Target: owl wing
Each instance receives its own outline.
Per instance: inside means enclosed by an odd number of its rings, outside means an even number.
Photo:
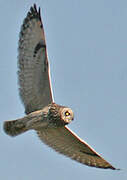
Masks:
[[[114,170],[117,168],[115,168],[101,157],[98,153],[89,146],[86,142],[81,139],[73,132],[68,128],[66,127],[61,127],[59,128],[50,128],[44,129],[37,131],[38,135],[43,142],[54,149],[54,150],[71,158],[72,159],[84,164],[90,166],[101,168],[109,168]]]
[[[40,8],[39,8],[38,12],[35,4],[33,7],[31,7],[22,25],[20,34],[19,43],[18,54],[19,52],[18,59],[18,76],[20,88],[19,89],[21,98],[25,107],[25,111],[27,114],[36,110],[39,110],[53,101],[52,97],[52,93],[50,81],[49,69],[47,53],[46,46],[44,31],[42,21],[41,22]]]

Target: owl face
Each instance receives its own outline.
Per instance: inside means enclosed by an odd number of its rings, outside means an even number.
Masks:
[[[72,110],[70,108],[63,106],[53,103],[52,103],[48,105],[48,111],[46,117],[48,119],[49,125],[47,126],[52,127],[59,127],[64,126],[68,124],[74,119],[74,115]]]
[[[60,113],[60,119],[64,121],[65,124],[69,124],[74,118],[74,114],[72,110],[69,108],[66,107],[62,109]]]

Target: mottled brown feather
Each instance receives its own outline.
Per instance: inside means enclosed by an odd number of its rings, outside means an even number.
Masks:
[[[18,53],[19,51],[18,60],[18,69],[19,67],[18,74],[20,88],[19,89],[21,98],[25,107],[25,111],[27,114],[34,111],[39,110],[53,101],[52,99],[52,95],[50,82],[49,71],[48,59],[47,55],[45,38],[44,31],[41,19],[40,12],[40,7],[38,12],[37,9],[35,5],[34,6],[30,8],[30,10],[27,15],[28,16],[24,19],[23,26],[22,24],[20,35]]]
[[[48,105],[53,102],[52,92],[50,83],[49,68],[47,54],[45,38],[43,26],[41,18],[40,9],[37,11],[36,5],[32,6],[25,19],[21,28],[19,43],[18,68],[19,68],[18,73],[20,89],[19,87],[21,98],[25,107],[25,111],[28,115],[21,119],[10,121],[4,122],[4,130],[8,135],[15,136],[24,132],[28,130],[33,129],[37,130],[38,135],[43,142],[58,152],[67,156],[81,163],[91,166],[101,168],[107,168],[115,170],[113,166],[105,160],[94,150],[84,141],[81,139],[68,128],[64,124],[66,123],[59,123],[61,119],[56,116],[60,113],[57,112],[59,105],[53,106],[54,109],[51,108],[53,104]]]
[[[105,160],[94,150],[84,141],[81,139],[73,132],[68,128],[66,127],[60,127],[58,128],[52,128],[44,129],[37,131],[38,135],[43,142],[54,149],[54,150],[71,158],[77,161],[86,165],[95,167],[107,169],[108,168],[115,170],[117,168],[115,168],[109,163]]]

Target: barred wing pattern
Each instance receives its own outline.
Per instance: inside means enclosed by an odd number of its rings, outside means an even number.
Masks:
[[[40,11],[40,7],[38,12],[35,5],[31,7],[23,23],[20,34],[19,47],[19,54],[18,58],[19,70],[18,72],[20,89],[20,95],[25,107],[25,112],[28,114],[32,112],[37,110],[41,110],[53,101],[51,87],[50,83],[49,68],[47,55],[45,38],[43,26],[41,19]],[[106,168],[115,169],[112,165],[107,162],[84,141],[82,140],[67,127],[58,127],[54,126],[54,128],[49,127],[43,128],[40,127],[38,131],[37,130],[38,135],[43,142],[58,152],[63,154],[79,162],[90,166],[102,168]],[[47,119],[48,121],[48,114]]]
[[[37,133],[41,140],[46,144],[51,147],[58,152],[63,154],[79,162],[87,165],[90,166],[101,168],[109,168],[115,170],[115,168],[101,157],[98,153],[91,148],[86,142],[81,139],[73,132],[68,128],[66,127],[62,127],[58,128],[51,128],[39,130]]]
[[[20,95],[25,107],[25,111],[27,114],[36,110],[39,110],[53,101],[52,99],[52,95],[50,81],[49,72],[49,68],[47,55],[45,38],[44,31],[41,19],[40,11],[40,7],[38,12],[35,4],[30,10],[27,15],[27,16],[24,20],[23,24],[21,28],[19,43],[19,52],[18,61],[19,69],[18,73],[19,81],[20,89],[19,87],[20,93]]]

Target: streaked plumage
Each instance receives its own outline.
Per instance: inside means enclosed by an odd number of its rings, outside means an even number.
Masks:
[[[109,168],[115,170],[115,168],[111,164],[106,161],[85,142],[69,129],[66,125],[72,121],[74,117],[73,113],[71,109],[67,107],[55,104],[53,100],[51,86],[50,81],[49,68],[45,38],[43,26],[41,18],[40,9],[37,11],[36,5],[32,6],[25,19],[21,28],[20,36],[19,41],[19,50],[18,63],[18,69],[19,89],[21,98],[25,107],[26,116],[17,120],[9,121],[4,122],[4,129],[7,134],[11,136],[15,136],[20,134],[28,130],[32,129],[36,130],[38,135],[43,142],[58,152],[63,154],[81,163],[91,166],[101,168]]]

